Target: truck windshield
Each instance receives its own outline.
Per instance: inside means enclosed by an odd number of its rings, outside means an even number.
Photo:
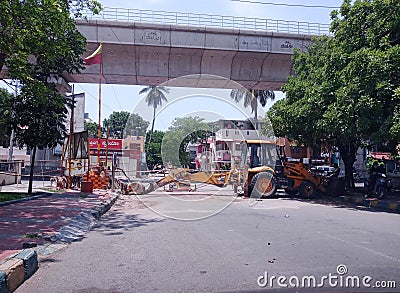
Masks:
[[[262,166],[268,166],[272,168],[274,168],[277,157],[276,145],[274,144],[260,143],[262,144],[250,144],[248,145],[251,151],[250,152],[250,168],[252,168]]]

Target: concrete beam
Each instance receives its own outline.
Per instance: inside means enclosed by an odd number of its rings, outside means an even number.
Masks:
[[[156,85],[178,77],[194,74],[206,74],[219,76],[236,81],[249,88],[279,89],[286,81],[292,70],[291,56],[295,47],[305,51],[312,37],[308,35],[284,34],[261,31],[168,25],[95,20],[88,21],[77,21],[77,28],[84,34],[88,41],[88,55],[96,49],[99,43],[103,43],[103,83],[122,84]],[[81,74],[65,75],[66,80],[74,82],[98,83],[99,77],[99,65],[90,65]],[[224,82],[216,78],[212,84],[223,86]],[[194,85],[199,83],[190,80]],[[207,80],[201,84],[209,84]]]
[[[169,79],[192,74],[200,74],[201,72],[202,56],[204,51],[202,49],[188,48],[181,48],[171,47],[170,52],[168,63],[169,64],[168,77]]]

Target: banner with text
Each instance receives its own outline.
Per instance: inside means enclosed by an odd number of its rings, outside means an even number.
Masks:
[[[122,139],[108,139],[108,156],[110,156],[111,157],[113,153],[116,153],[118,157],[122,156]],[[98,145],[98,139],[94,138],[90,138],[89,140],[89,144],[90,154],[94,156],[97,155]],[[102,157],[106,157],[107,143],[106,139],[101,139],[100,142],[100,156]]]

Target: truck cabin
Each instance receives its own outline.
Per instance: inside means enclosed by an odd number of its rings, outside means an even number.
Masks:
[[[248,168],[254,168],[262,166],[268,166],[274,169],[276,161],[278,158],[275,142],[271,141],[261,140],[247,140],[242,142],[241,149],[241,159],[239,164],[239,168],[243,169],[245,165],[250,167]]]

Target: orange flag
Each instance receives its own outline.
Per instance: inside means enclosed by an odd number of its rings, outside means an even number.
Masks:
[[[89,56],[84,59],[84,64],[88,65],[97,64],[101,64],[102,62],[102,44],[100,44],[98,48]]]

